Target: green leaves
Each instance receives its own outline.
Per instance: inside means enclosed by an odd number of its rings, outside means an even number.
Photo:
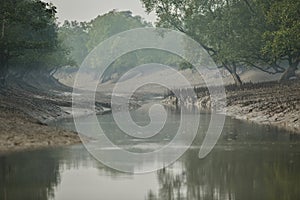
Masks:
[[[90,27],[89,32],[88,30],[89,38],[87,45],[90,52],[94,47],[95,47],[101,42],[110,37],[116,34],[127,30],[149,26],[151,26],[152,25],[148,23],[144,21],[143,21],[141,17],[134,17],[130,11],[124,11],[118,12],[114,10],[108,13],[101,16],[99,16],[93,20],[89,23]]]
[[[2,28],[0,43],[0,49],[1,59],[0,61],[1,67],[7,66],[16,68],[30,70],[28,69],[49,68],[61,66],[67,64],[65,56],[66,52],[61,46],[57,34],[57,26],[55,21],[56,7],[51,4],[43,2],[39,0],[4,0],[0,2],[0,21]]]
[[[280,60],[289,59],[294,66],[298,60],[300,63],[300,14],[299,10],[300,4],[300,0],[264,0],[260,1],[256,0],[182,0],[178,1],[174,0],[142,0],[142,1],[148,12],[156,12],[158,16],[158,21],[156,25],[175,29],[184,32],[200,43],[211,55],[217,64],[223,65],[225,64],[260,68],[264,71],[269,71],[262,68],[267,64],[272,64],[267,68],[276,70]],[[231,71],[232,67],[228,66],[223,66]],[[273,73],[273,70],[268,72]]]
[[[88,52],[87,44],[88,40],[88,34],[89,24],[87,23],[81,22],[81,23],[74,21],[73,22],[65,21],[63,25],[59,28],[59,33],[58,35],[60,40],[65,48],[68,49],[69,53],[69,58],[74,61],[74,65],[80,66],[85,57],[87,56]]]
[[[118,12],[114,10],[106,14],[97,17],[89,22],[83,22],[79,23],[75,21],[71,22],[66,21],[59,29],[59,38],[63,43],[70,51],[70,58],[74,60],[78,67],[87,55],[98,45],[103,41],[116,34],[128,30],[136,28],[146,27],[151,25],[143,20],[140,16],[133,16],[131,11],[124,11]],[[107,72],[108,77],[104,77],[104,80],[109,79],[114,73],[114,76],[119,75],[131,68],[138,65],[139,61],[143,60],[146,54],[142,54],[134,52],[115,61]],[[118,41],[115,42],[116,47],[112,49],[118,49]],[[102,57],[97,59],[103,59]]]
[[[264,7],[265,16],[268,24],[271,28],[264,33],[264,39],[266,40],[266,44],[262,50],[263,54],[268,54],[279,59],[286,59],[286,58],[294,60],[300,59],[300,11],[299,13],[300,2],[297,0],[273,0],[272,4]]]

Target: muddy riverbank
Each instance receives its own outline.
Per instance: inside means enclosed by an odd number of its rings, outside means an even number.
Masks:
[[[40,148],[49,147],[53,147],[73,144],[80,143],[80,139],[76,133],[68,130],[64,130],[59,128],[47,126],[46,124],[42,124],[38,121],[30,117],[25,114],[18,111],[6,108],[0,107],[0,154],[8,153],[23,150]]]
[[[80,101],[80,108],[73,112],[72,107],[72,95],[73,89],[54,80],[44,85],[45,79],[38,82],[30,82],[29,80],[17,82],[13,79],[7,87],[0,87],[0,153],[26,149],[57,146],[67,145],[79,143],[80,139],[76,133],[69,130],[63,130],[59,128],[48,126],[51,122],[63,119],[90,115],[94,112],[98,115],[104,114],[110,111],[111,94],[95,92],[95,104],[91,105],[88,97],[92,94],[88,91],[76,90],[77,100]],[[130,108],[134,108],[140,105],[133,99],[130,103]]]
[[[0,153],[4,153],[27,149],[75,144],[80,142],[78,135],[71,131],[48,126],[48,122],[65,118],[72,117],[71,107],[72,105],[72,94],[70,89],[51,89],[47,91],[32,89],[32,90],[14,86],[4,89],[2,88],[0,92]],[[267,124],[272,125],[292,131],[296,133],[300,133],[300,81],[295,80],[283,83],[272,82],[253,84],[247,84],[240,88],[228,86],[226,88],[227,115],[239,119],[255,122],[261,124]],[[202,109],[209,109],[213,103],[211,101],[207,91],[204,87],[197,90],[198,99],[192,103]],[[107,111],[105,106],[109,107],[108,102],[109,97],[106,97],[101,94],[96,94],[96,111],[100,114]],[[178,101],[173,97],[164,100],[164,103],[173,104]],[[90,110],[83,110],[77,115],[85,115],[89,114]]]
[[[71,98],[66,95],[61,95],[67,92],[65,91],[56,92],[54,91],[48,93],[37,90],[29,90],[21,87],[11,86],[13,87],[1,88],[0,97],[0,154],[28,149],[66,145],[78,143],[81,142],[77,134],[71,131],[59,129],[54,127],[50,127],[46,124],[49,121],[71,116],[66,112],[61,108],[71,106],[70,100]]]
[[[76,133],[69,130],[63,130],[59,128],[47,126],[47,124],[52,121],[72,117],[72,89],[63,85],[53,86],[42,90],[37,84],[29,84],[26,82],[22,82],[21,84],[15,83],[4,88],[0,87],[0,154],[15,151],[45,147],[68,145],[80,143],[80,139]],[[102,106],[107,100],[105,96],[98,95],[98,99],[102,98],[102,103],[97,101],[95,109],[99,115],[107,110]],[[77,116],[90,114],[91,110],[86,109],[76,113]]]
[[[300,80],[292,80],[284,83],[272,82],[251,84],[251,83],[246,84],[240,88],[232,86],[226,86],[226,114],[234,118],[255,122],[261,124],[266,124],[289,130],[290,131],[300,134]],[[215,102],[211,102],[209,94],[206,88],[198,88],[197,93],[198,99],[193,102],[182,102],[189,105],[193,104],[201,109],[210,109]],[[165,104],[172,105],[176,105],[176,103],[181,103],[175,97],[171,96],[163,101]]]

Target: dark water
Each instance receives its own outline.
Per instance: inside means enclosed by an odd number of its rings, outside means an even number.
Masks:
[[[172,165],[156,172],[139,175],[121,173],[104,166],[89,155],[82,145],[78,145],[64,148],[40,150],[36,151],[16,153],[0,157],[0,200],[44,200],[48,199],[65,200],[97,200],[101,199],[106,200],[145,200],[155,199],[168,200],[179,199],[198,200],[202,199],[215,200],[245,200],[249,199],[292,200],[300,199],[300,139],[288,132],[270,127],[253,124],[227,118],[222,135],[213,151],[203,160],[198,159],[199,146],[201,142],[200,136],[196,139],[194,145],[176,162]],[[131,146],[133,150],[145,150],[159,144],[167,138],[171,137],[179,117],[179,113],[171,110],[168,114],[171,119],[164,133],[149,142],[132,140],[131,138],[123,138],[119,133],[110,115],[101,116],[101,120],[104,125],[110,128],[110,137],[116,143],[125,147]],[[199,132],[205,131],[205,126],[209,121],[209,114],[203,114]],[[133,117],[142,124],[146,120],[137,113],[132,113]],[[72,128],[72,121],[61,121],[59,125]]]

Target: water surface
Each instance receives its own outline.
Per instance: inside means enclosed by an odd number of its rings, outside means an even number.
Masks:
[[[62,148],[40,150],[16,153],[0,157],[0,199],[7,200],[48,200],[52,199],[59,200],[97,200],[101,199],[108,200],[131,199],[129,200],[159,199],[166,200],[171,199],[206,200],[217,200],[278,199],[300,199],[300,146],[299,137],[279,129],[227,118],[221,137],[213,151],[203,160],[198,159],[199,147],[211,115],[202,113],[199,134],[191,148],[177,161],[173,165],[155,172],[138,175],[122,173],[109,168],[96,161],[81,145]],[[123,135],[116,126],[111,115],[100,116],[102,125],[108,128],[107,134],[114,143],[130,151],[136,152],[151,151],[165,144],[172,138],[180,120],[180,115],[179,111],[169,110],[168,115],[168,121],[163,133],[149,140],[139,140]],[[133,118],[141,124],[147,124],[147,117],[138,112],[132,112]],[[60,121],[58,125],[70,128],[75,128],[71,120]],[[156,162],[163,162],[161,159]]]

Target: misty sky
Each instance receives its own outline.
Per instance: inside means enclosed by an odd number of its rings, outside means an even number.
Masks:
[[[140,0],[43,0],[47,2],[52,2],[58,9],[58,21],[62,22],[67,19],[67,20],[88,21],[96,17],[100,14],[106,13],[114,9],[121,11],[126,10],[131,10],[133,13],[133,15],[139,15],[148,21],[153,22],[155,21],[155,14],[147,15],[144,11],[144,9]]]

